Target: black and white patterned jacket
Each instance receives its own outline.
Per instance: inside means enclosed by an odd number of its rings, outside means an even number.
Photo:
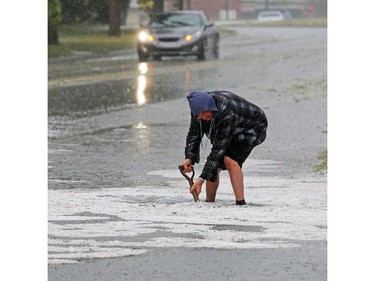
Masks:
[[[266,116],[262,109],[241,97],[227,91],[212,91],[207,93],[213,97],[218,109],[211,121],[204,121],[191,116],[190,127],[186,138],[185,157],[192,160],[192,164],[199,163],[200,159],[200,146],[204,134],[210,139],[212,146],[211,152],[208,157],[200,177],[210,181],[215,181],[217,174],[217,169],[222,165],[226,150],[231,142],[246,142],[250,145],[255,146],[263,142],[266,137],[266,132],[268,124]]]

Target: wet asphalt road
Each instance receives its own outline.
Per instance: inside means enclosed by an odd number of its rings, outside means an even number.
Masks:
[[[270,118],[269,136],[266,144],[259,148],[267,152],[267,158],[282,160],[292,157],[294,161],[286,161],[294,173],[307,173],[314,166],[317,153],[325,147],[326,129],[325,100],[315,101],[315,96],[325,96],[326,82],[326,28],[258,28],[236,27],[234,31],[222,33],[220,60],[210,60],[198,63],[195,58],[181,59],[168,59],[139,65],[134,51],[118,54],[111,57],[58,62],[50,61],[49,69],[49,188],[96,188],[130,186],[141,184],[169,184],[161,179],[145,177],[146,173],[154,169],[173,168],[183,159],[183,150],[189,115],[187,104],[184,98],[189,91],[197,89],[223,89],[235,92],[262,107]],[[294,111],[300,110],[296,105],[309,107],[301,110],[312,117],[319,113],[321,120],[316,122],[316,132],[311,132],[307,124],[293,118]],[[311,106],[301,101],[316,103],[322,111],[311,110]],[[290,147],[294,149],[295,157],[283,152]]]
[[[326,89],[327,85],[326,28],[251,28],[238,26],[225,27],[226,31],[222,33],[220,59],[199,62],[194,58],[177,58],[138,64],[135,51],[118,52],[108,57],[54,60],[49,61],[49,154],[49,190],[123,188],[140,186],[152,189],[156,187],[173,187],[173,181],[154,173],[155,170],[175,170],[183,159],[184,143],[189,121],[188,106],[184,96],[192,90],[199,89],[215,90],[223,89],[235,92],[263,108],[269,119],[268,137],[265,143],[255,149],[250,158],[281,163],[279,169],[260,168],[250,163],[251,177],[277,177],[288,179],[316,177],[318,183],[323,179],[313,171],[319,153],[326,148],[327,134],[327,112]],[[90,260],[86,263],[49,266],[49,280],[189,280],[196,277],[210,277],[215,267],[224,270],[226,264],[234,271],[217,271],[216,280],[326,280],[326,241],[299,241],[300,249],[230,251],[222,255],[222,250],[189,250],[185,253],[192,259],[190,266],[203,269],[200,275],[184,270],[185,276],[175,277],[173,273],[184,268],[184,262],[178,262],[185,252],[180,248],[156,250],[152,256],[148,255],[131,258]],[[235,261],[240,256],[252,264],[262,261],[256,268],[243,270],[243,264]],[[206,267],[201,265],[208,255],[214,260]],[[146,269],[141,266],[142,262],[151,265]],[[246,188],[253,186],[251,182],[245,184]],[[166,262],[171,265],[163,269]]]

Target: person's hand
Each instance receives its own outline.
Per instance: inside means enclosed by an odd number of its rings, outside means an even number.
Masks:
[[[192,168],[191,161],[190,159],[185,159],[182,163],[182,165],[184,168],[183,172],[185,173],[189,173],[192,172]]]
[[[190,188],[191,189],[189,189],[191,193],[193,193],[195,189],[195,192],[196,190],[198,197],[201,192],[202,187],[203,183],[199,178]]]

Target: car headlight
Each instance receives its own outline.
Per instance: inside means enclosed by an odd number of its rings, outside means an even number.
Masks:
[[[144,42],[142,43],[149,41],[147,42],[151,42],[155,39],[154,38],[152,35],[145,31],[141,31],[138,35],[138,38],[140,42]]]
[[[194,41],[199,39],[201,37],[202,33],[201,31],[198,31],[192,34],[188,34],[185,36],[185,40],[188,42],[190,41]]]

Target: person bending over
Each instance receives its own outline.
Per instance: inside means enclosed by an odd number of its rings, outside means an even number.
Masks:
[[[216,197],[216,193],[219,186],[219,175],[221,170],[228,170],[237,205],[246,205],[244,190],[244,178],[242,170],[242,166],[254,147],[262,143],[266,138],[266,134],[268,123],[266,116],[263,110],[257,106],[241,97],[229,91],[195,91],[190,93],[187,97],[191,113],[191,118],[189,130],[186,138],[185,159],[182,163],[184,168],[183,172],[188,173],[192,171],[192,165],[200,162],[200,148],[204,134],[210,140],[212,147],[199,179],[194,184],[190,189],[190,193],[196,190],[199,196],[203,184],[206,180],[206,202],[214,202]]]

